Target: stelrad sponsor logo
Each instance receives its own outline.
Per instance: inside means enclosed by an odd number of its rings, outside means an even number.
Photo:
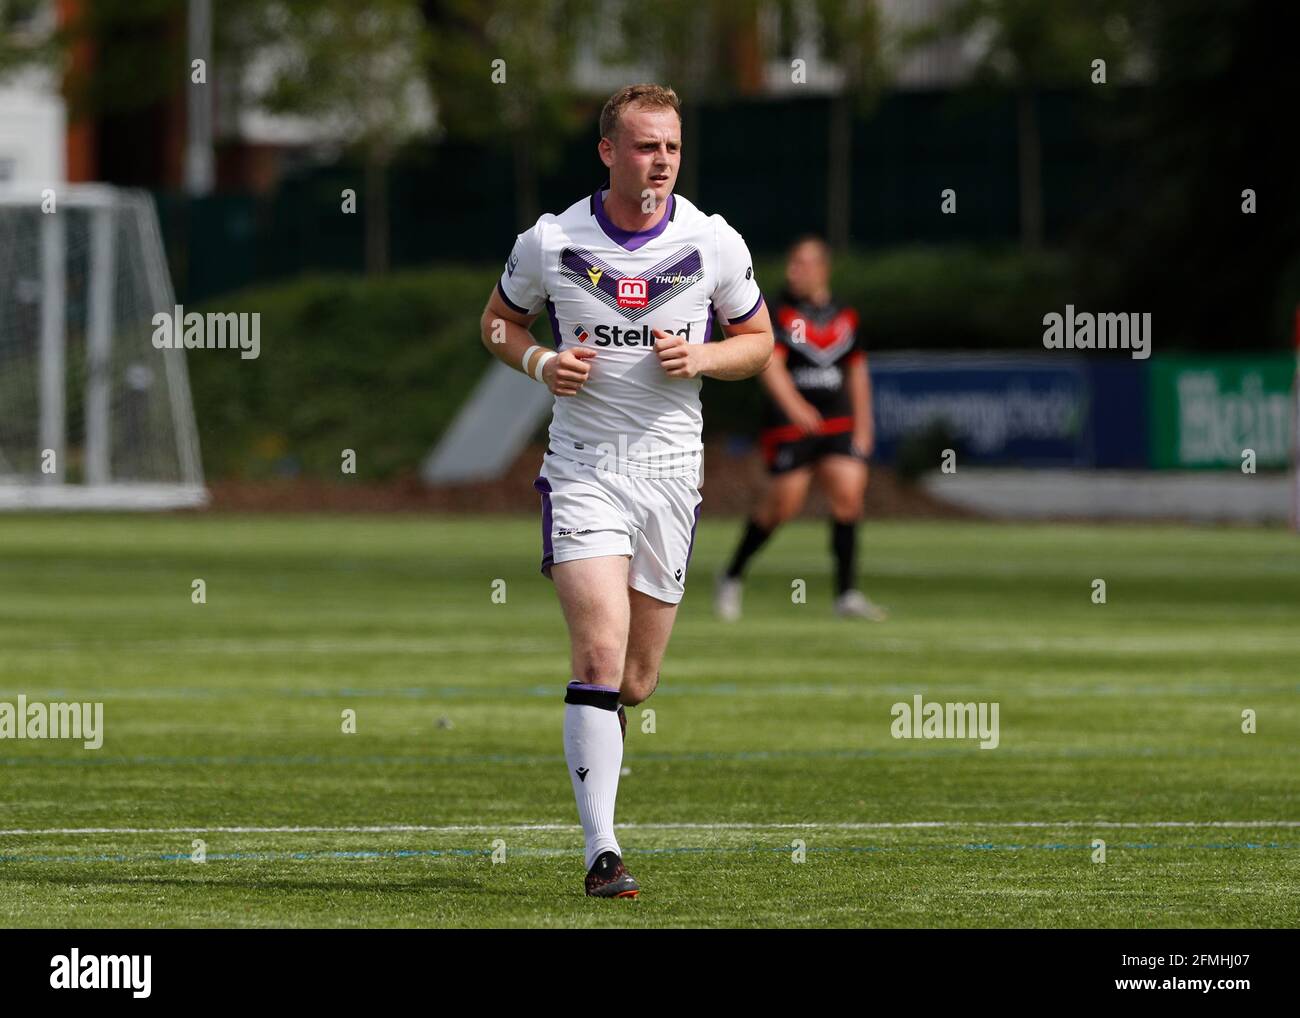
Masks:
[[[83,955],[74,947],[67,955],[59,954],[51,958],[50,987],[56,989],[130,989],[134,998],[148,998],[151,992],[151,955]]]
[[[591,335],[595,335],[593,346],[604,347],[653,347],[655,342],[653,331],[654,327],[648,324],[640,326],[598,325],[589,334],[583,325],[576,324],[572,334],[582,343]],[[660,330],[672,335],[680,335],[690,343],[693,323],[688,323],[684,328],[677,330]]]

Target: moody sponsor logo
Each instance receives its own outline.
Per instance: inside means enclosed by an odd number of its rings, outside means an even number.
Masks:
[[[646,279],[634,277],[625,277],[617,281],[617,304],[624,308],[644,308],[648,303],[648,284]]]

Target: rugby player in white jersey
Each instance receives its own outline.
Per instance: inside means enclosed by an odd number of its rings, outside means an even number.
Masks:
[[[682,157],[680,103],[671,88],[633,84],[612,95],[601,112],[598,152],[609,180],[559,215],[545,214],[518,239],[481,319],[483,343],[497,358],[545,385],[555,397],[549,445],[535,486],[542,498],[542,570],[554,583],[570,635],[571,665],[563,726],[564,751],[585,837],[586,894],[601,897],[635,897],[640,889],[624,865],[613,825],[626,722],[622,705],[638,705],[653,693],[684,588],[701,498],[701,377],[740,381],[764,370],[775,342],[747,246],[721,216],[706,215],[673,191]],[[535,345],[527,329],[544,309],[550,319],[555,350]],[[725,339],[710,342],[715,312]]]

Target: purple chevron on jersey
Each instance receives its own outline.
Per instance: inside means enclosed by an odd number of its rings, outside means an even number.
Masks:
[[[686,245],[639,276],[624,272],[581,247],[564,247],[560,259],[562,275],[599,299],[613,310],[634,321],[701,280],[703,276],[703,262],[698,248]],[[628,309],[618,304],[618,281],[627,278],[643,278],[646,282],[646,305]]]

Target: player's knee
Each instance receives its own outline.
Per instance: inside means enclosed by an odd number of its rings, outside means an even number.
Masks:
[[[861,497],[852,495],[835,497],[829,499],[832,518],[838,523],[855,524],[861,520],[863,513],[863,501]]]
[[[769,531],[774,529],[780,523],[779,514],[770,506],[766,505],[762,505],[753,512],[751,517],[754,523],[764,530]]]
[[[786,493],[773,493],[772,497],[763,505],[764,525],[766,529],[773,529],[777,526],[794,518],[798,515],[802,507],[802,498],[794,497]]]
[[[594,644],[580,649],[577,655],[577,678],[583,682],[611,686],[617,685],[622,680],[623,664],[623,651],[621,647],[612,644]]]
[[[620,702],[626,706],[633,706],[642,703],[651,696],[657,687],[659,679],[658,670],[652,674],[640,669],[633,668],[625,670],[620,691]]]

